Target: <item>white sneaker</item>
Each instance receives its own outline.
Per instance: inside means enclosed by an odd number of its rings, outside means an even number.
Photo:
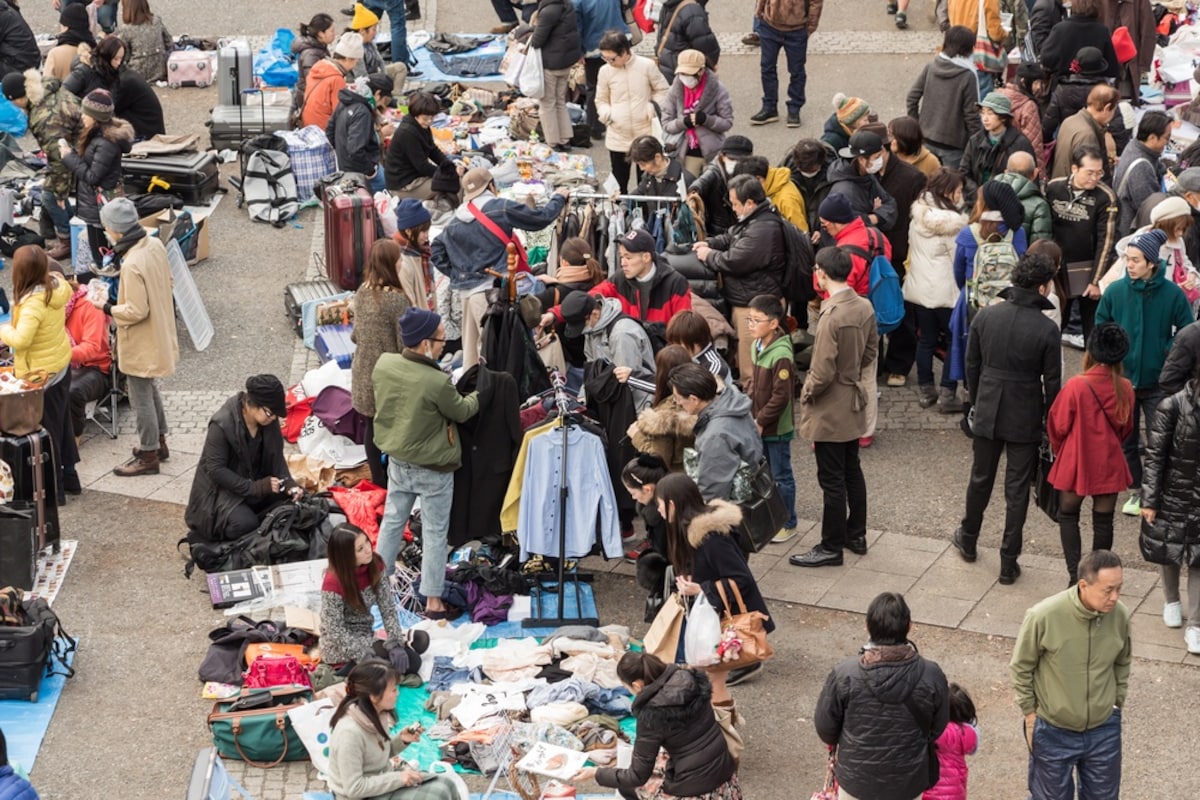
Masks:
[[[1185,639],[1187,650],[1190,654],[1195,654],[1200,655],[1200,627],[1188,627],[1185,633]]]
[[[1182,621],[1181,602],[1169,602],[1164,604],[1162,616],[1164,624],[1169,628],[1178,628],[1182,626]],[[1194,630],[1200,636],[1200,628],[1193,628],[1189,627],[1188,632],[1189,637]]]
[[[1077,350],[1085,350],[1085,343],[1082,334],[1063,334],[1061,340],[1063,344]]]
[[[774,544],[780,544],[788,542],[798,534],[798,530],[795,526],[790,528],[786,527],[779,530],[779,531],[770,542]]]

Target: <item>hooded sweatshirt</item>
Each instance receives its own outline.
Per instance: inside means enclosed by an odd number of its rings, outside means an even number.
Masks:
[[[925,139],[945,148],[963,150],[969,139],[982,128],[978,111],[979,91],[975,73],[959,60],[953,60],[939,54],[923,68],[908,93],[906,100],[907,115],[918,120]]]
[[[587,362],[605,360],[618,367],[628,367],[633,371],[627,382],[632,391],[635,407],[638,411],[651,407],[655,388],[655,369],[653,349],[648,335],[640,322],[625,315],[622,311],[622,303],[620,299],[604,297],[602,303],[600,320],[592,327],[584,329],[584,355]]]
[[[782,218],[789,221],[802,231],[808,232],[807,214],[804,200],[791,178],[791,169],[782,166],[769,168],[763,186],[765,193]]]
[[[717,499],[730,499],[735,475],[742,464],[757,465],[763,457],[761,440],[754,422],[749,398],[733,386],[729,386],[699,413],[694,427],[695,445],[698,458],[696,482],[703,498],[708,502]]]

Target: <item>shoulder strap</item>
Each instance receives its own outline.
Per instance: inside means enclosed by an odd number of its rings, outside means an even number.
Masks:
[[[1130,164],[1122,178],[1122,179],[1116,190],[1116,195],[1119,197],[1126,186],[1130,175],[1135,167],[1140,163],[1145,163],[1150,166],[1150,161],[1144,157],[1135,160]]]
[[[727,579],[721,579],[715,582],[717,589],[727,613],[731,616],[735,613],[735,609],[729,603],[724,587]],[[744,614],[748,612],[742,597],[736,581],[728,581],[731,587],[738,606],[736,613]]]
[[[659,58],[664,48],[670,33],[679,14],[684,7],[695,2],[695,0],[682,0],[673,13],[668,22],[667,26],[663,29],[661,37],[656,50],[655,57]]]
[[[932,733],[932,719],[926,721],[919,712],[914,702],[910,693],[903,702],[916,723],[924,731],[931,741],[933,740]]]
[[[466,204],[468,209],[475,219],[496,238],[506,245],[513,241],[513,237],[504,233],[503,229],[498,226],[495,222],[488,217],[471,201]]]
[[[1080,376],[1091,392],[1097,403],[1100,407],[1101,411],[1115,436],[1120,440],[1123,440],[1112,420],[1104,409],[1103,404],[1096,391],[1086,377]]]

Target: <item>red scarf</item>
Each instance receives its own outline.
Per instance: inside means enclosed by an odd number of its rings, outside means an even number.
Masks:
[[[698,84],[692,89],[683,84],[683,114],[692,114],[696,111],[705,89],[707,76],[707,68],[701,72]],[[686,133],[687,146],[689,150],[698,150],[700,147],[698,135],[695,128],[687,128]]]

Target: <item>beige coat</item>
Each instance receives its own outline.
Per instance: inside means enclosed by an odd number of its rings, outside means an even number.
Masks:
[[[669,86],[656,65],[650,58],[634,55],[624,68],[615,68],[607,63],[600,68],[595,100],[598,118],[606,127],[605,147],[615,152],[627,152],[633,140],[639,136],[651,134],[655,110],[652,102],[661,107],[668,93]]]
[[[848,288],[832,295],[822,306],[812,351],[812,360],[800,397],[800,434],[812,442],[848,442],[865,436],[868,430],[867,411],[872,384],[868,379],[874,374],[878,350],[878,334],[874,310],[870,302]]]
[[[47,53],[42,69],[42,78],[55,78],[61,81],[65,81],[72,71],[72,65],[78,50],[78,45],[58,44]]]
[[[111,308],[111,315],[117,327],[117,357],[120,370],[128,375],[145,378],[162,378],[173,374],[179,359],[173,300],[173,281],[165,248],[157,238],[146,236],[127,251],[122,259],[118,303]]]
[[[1058,132],[1049,179],[1068,177],[1071,173],[1071,155],[1077,147],[1086,145],[1095,147],[1105,154],[1105,175],[1111,174],[1112,157],[1107,154],[1106,129],[1095,120],[1085,107],[1063,121]]]

